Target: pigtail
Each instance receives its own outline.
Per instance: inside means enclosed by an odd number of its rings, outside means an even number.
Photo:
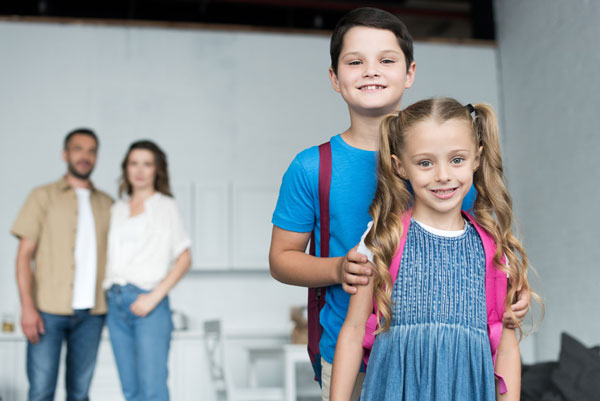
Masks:
[[[516,293],[521,290],[529,290],[532,296],[541,303],[539,296],[531,291],[527,276],[527,271],[529,263],[527,255],[522,244],[512,233],[513,217],[512,200],[506,186],[500,149],[497,118],[492,108],[485,104],[478,104],[474,106],[475,116],[473,120],[473,126],[477,142],[481,148],[480,165],[474,176],[474,184],[478,194],[474,206],[474,213],[480,226],[492,235],[497,245],[494,261],[498,267],[509,275],[509,285],[506,298],[506,307],[516,322],[511,306],[516,297]],[[508,264],[501,264],[501,258],[505,254]]]
[[[378,310],[378,321],[380,328],[376,333],[390,329],[392,315],[391,300],[393,284],[389,268],[402,235],[402,214],[410,204],[411,196],[403,180],[397,175],[392,160],[392,155],[396,155],[402,139],[398,132],[402,130],[402,112],[398,115],[389,115],[385,117],[381,124],[377,170],[377,188],[369,212],[373,220],[373,225],[365,239],[366,246],[373,252],[375,269],[373,278],[374,282],[374,300]],[[380,326],[383,317],[383,327]]]

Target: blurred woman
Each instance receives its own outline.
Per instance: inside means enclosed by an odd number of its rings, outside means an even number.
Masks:
[[[169,292],[190,268],[190,240],[185,230],[181,216],[170,189],[166,155],[154,142],[143,140],[131,145],[122,163],[122,175],[119,188],[119,199],[111,208],[111,220],[108,239],[108,253],[106,279],[103,284],[108,300],[107,324],[124,396],[129,401],[169,400],[167,377],[168,354],[173,327],[168,297]]]

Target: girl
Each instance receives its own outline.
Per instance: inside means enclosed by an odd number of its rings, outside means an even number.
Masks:
[[[173,328],[167,294],[190,268],[190,240],[185,231],[181,217],[170,190],[165,153],[151,141],[138,141],[131,145],[122,163],[122,176],[118,195],[127,194],[113,205],[108,239],[107,273],[103,286],[107,291],[108,309],[107,324],[123,392],[127,401],[168,400],[167,375],[167,365],[171,334]]]
[[[338,339],[333,367],[331,401],[348,400],[361,362],[366,324],[375,306],[374,321],[379,324],[360,400],[470,400],[518,400],[520,391],[520,354],[514,329],[503,327],[499,317],[519,289],[529,290],[526,272],[528,261],[522,245],[511,233],[512,218],[511,199],[504,183],[496,117],[490,107],[483,104],[463,106],[454,99],[442,98],[421,101],[394,115],[387,116],[382,123],[378,164],[378,185],[370,213],[373,219],[359,246],[359,251],[367,254],[376,273],[373,280],[351,297],[348,313]],[[461,204],[473,182],[478,192],[473,211],[475,218],[461,214]],[[493,283],[496,296],[486,293]],[[506,275],[510,276],[510,285],[506,294]],[[497,310],[488,311],[495,299]],[[406,188],[405,179],[411,185],[412,193]],[[496,386],[494,372],[499,376]]]

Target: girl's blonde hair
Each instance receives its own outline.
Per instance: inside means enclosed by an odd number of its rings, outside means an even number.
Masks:
[[[510,307],[518,290],[530,290],[527,274],[528,261],[526,253],[521,243],[512,233],[513,215],[511,197],[506,187],[500,150],[497,119],[492,108],[486,104],[477,104],[472,106],[474,117],[469,108],[450,98],[436,98],[420,101],[408,107],[396,115],[388,115],[382,120],[378,161],[377,188],[369,212],[373,219],[373,225],[364,242],[374,255],[375,272],[374,279],[374,298],[378,311],[378,320],[383,319],[383,325],[377,332],[388,330],[391,323],[391,298],[393,285],[389,267],[395,254],[402,235],[402,214],[413,204],[413,198],[407,187],[407,182],[398,175],[392,161],[392,154],[399,158],[404,148],[406,133],[417,123],[430,119],[440,124],[452,119],[466,121],[472,128],[472,134],[477,148],[482,147],[479,167],[474,175],[473,182],[478,193],[474,206],[474,216],[478,224],[492,236],[497,246],[494,261],[497,267],[509,275],[509,286],[506,299],[507,310],[515,317]],[[507,264],[501,263],[501,257],[506,254]],[[536,293],[531,292],[533,298],[539,299]]]

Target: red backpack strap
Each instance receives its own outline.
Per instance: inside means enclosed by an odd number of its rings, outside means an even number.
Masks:
[[[412,215],[412,207],[404,213],[402,217],[402,226],[403,224],[402,235],[396,253],[392,260],[390,267],[390,273],[392,277],[392,285],[395,283],[399,270],[401,259],[405,245]],[[365,335],[363,339],[363,361],[365,366],[367,366],[368,361],[375,339],[375,332],[378,328],[377,317],[377,307],[373,298],[373,312],[368,319],[366,325]]]
[[[330,222],[329,205],[332,170],[332,166],[331,145],[329,141],[319,146],[319,200],[320,216],[321,238],[320,242],[321,248],[320,257],[329,257]]]
[[[505,273],[496,267],[494,260],[496,249],[496,244],[493,238],[488,232],[478,225],[474,217],[464,211],[463,214],[471,223],[475,228],[481,238],[485,254],[486,268],[485,282],[486,298],[487,322],[487,328],[493,362],[495,367],[497,351],[502,332],[502,317],[505,311],[507,287],[507,277]],[[503,378],[495,374],[499,381],[500,393],[502,394],[507,391]],[[500,262],[506,263],[504,255]]]
[[[329,257],[330,221],[329,205],[332,167],[331,146],[330,141],[319,145],[319,177],[318,188],[320,219],[320,257]],[[315,374],[315,379],[321,382],[321,356],[319,346],[321,335],[323,330],[319,319],[321,310],[325,303],[325,292],[326,288],[308,288],[308,295],[307,309],[308,319],[308,343],[307,347],[309,355]],[[316,257],[315,240],[315,232],[311,233],[310,254]]]

